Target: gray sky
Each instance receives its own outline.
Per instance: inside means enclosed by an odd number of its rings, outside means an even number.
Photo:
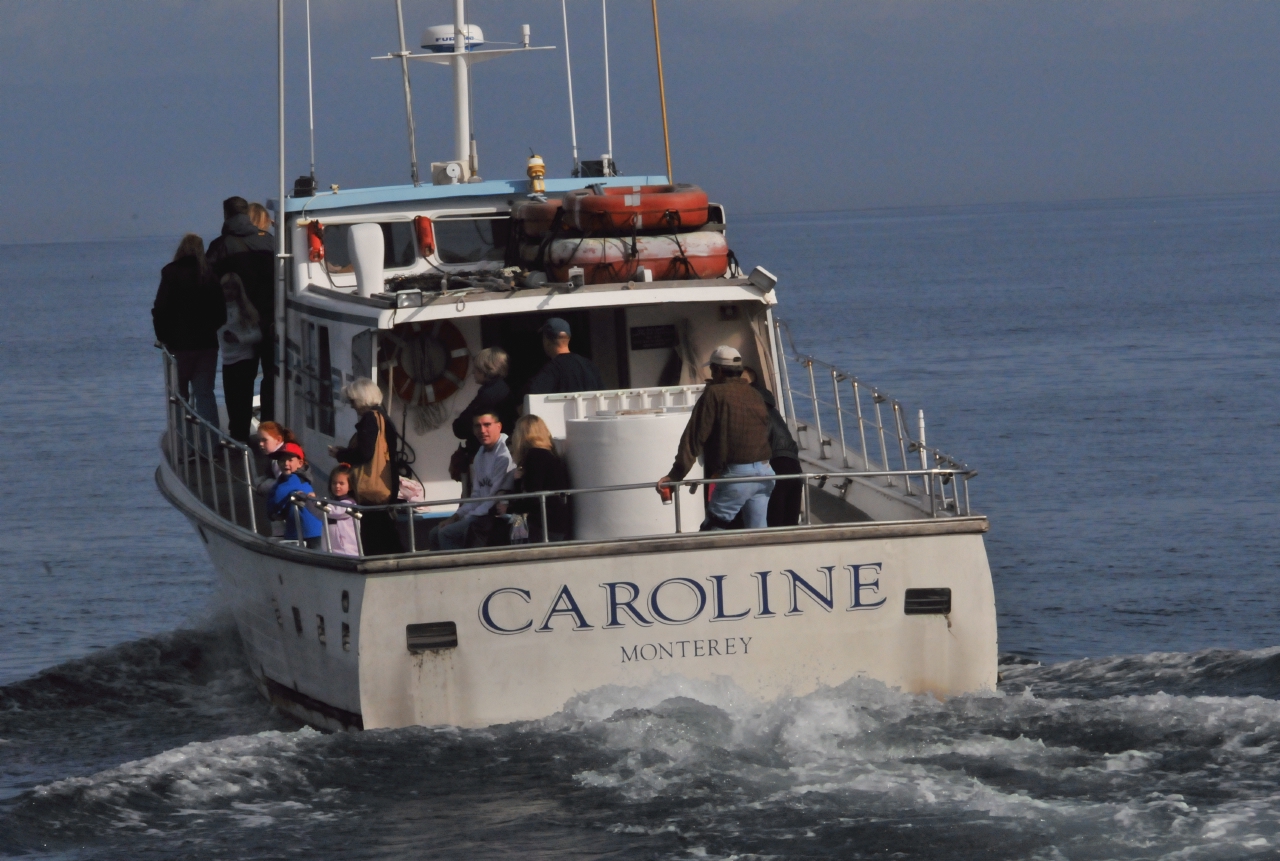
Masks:
[[[734,213],[1275,190],[1280,183],[1280,3],[1176,0],[953,2],[788,2],[784,0],[660,0],[675,178],[700,184]],[[0,243],[218,232],[220,199],[234,193],[264,200],[275,188],[275,3],[268,0],[151,0],[147,2],[0,0],[0,129],[0,182],[7,204],[0,215]],[[312,0],[318,179],[348,187],[399,183],[408,179],[406,132],[398,67],[368,60],[395,47],[394,0]],[[475,113],[483,176],[520,177],[530,146],[547,158],[551,175],[566,175],[571,164],[562,51],[484,63],[475,70]],[[615,158],[626,172],[664,172],[649,2],[609,0]],[[598,157],[605,144],[599,0],[569,0],[580,145],[584,157]],[[531,23],[535,43],[562,46],[558,1],[471,0],[468,17],[492,40],[517,40],[521,23]],[[413,75],[420,161],[451,156],[450,79],[444,68],[414,64]],[[307,170],[303,0],[287,0],[289,178]],[[448,0],[404,0],[410,38],[452,17]]]

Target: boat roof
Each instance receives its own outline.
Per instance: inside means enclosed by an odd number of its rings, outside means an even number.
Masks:
[[[315,212],[342,208],[421,201],[441,201],[462,198],[518,195],[522,197],[530,193],[532,183],[526,179],[513,180],[496,180],[444,185],[423,184],[418,186],[403,185],[361,188],[321,192],[311,197],[287,197],[285,203],[285,213]],[[608,177],[549,178],[544,181],[547,194],[560,194],[597,184],[609,187],[631,187],[669,184],[666,175],[637,175]]]

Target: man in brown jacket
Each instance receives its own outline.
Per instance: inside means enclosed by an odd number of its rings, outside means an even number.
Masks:
[[[659,493],[663,495],[665,482],[683,479],[699,457],[703,457],[705,476],[717,478],[732,478],[775,475],[769,463],[772,453],[769,437],[770,417],[762,398],[742,377],[743,365],[740,353],[732,347],[720,346],[713,351],[710,362],[712,378],[692,411],[671,469],[657,484]],[[705,531],[727,528],[741,510],[746,528],[764,528],[767,524],[767,508],[774,481],[763,480],[756,482],[716,483],[707,505],[707,516],[701,528]]]

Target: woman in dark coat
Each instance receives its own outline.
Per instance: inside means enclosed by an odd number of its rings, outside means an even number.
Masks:
[[[771,420],[769,438],[772,451],[770,465],[776,475],[795,475],[804,472],[798,459],[799,447],[790,432],[786,421],[777,409],[775,396],[766,389],[760,376],[753,368],[747,368],[745,376],[765,402]],[[771,527],[778,526],[794,526],[798,524],[803,498],[803,482],[799,480],[776,481],[770,497],[767,512],[767,525]]]
[[[542,419],[535,415],[525,415],[516,422],[510,448],[513,460],[517,464],[515,493],[570,489],[571,485],[567,467],[553,449],[550,430]],[[548,541],[562,541],[571,537],[572,525],[569,501],[567,497],[547,496],[546,501]],[[508,512],[528,515],[528,538],[531,543],[543,542],[541,507],[536,497],[512,500],[508,505]]]
[[[218,331],[226,321],[226,310],[222,291],[207,262],[202,237],[187,233],[180,242],[172,262],[163,267],[160,282],[152,310],[154,331],[157,338],[176,359],[179,393],[191,403],[197,414],[216,427],[220,425],[214,389],[218,360]]]
[[[508,355],[501,348],[484,348],[473,359],[473,377],[481,387],[475,396],[454,421],[452,427],[455,437],[465,442],[467,463],[471,460],[479,449],[479,443],[474,436],[472,425],[474,416],[491,412],[495,413],[508,433],[514,427],[515,411],[511,391],[505,379],[508,372]]]
[[[360,477],[353,491],[360,506],[398,503],[399,478],[395,463],[399,434],[382,407],[382,391],[373,381],[362,377],[345,387],[342,393],[359,416],[351,446],[345,447],[329,446],[329,454],[339,462],[349,464],[357,477],[361,474],[361,467],[371,464],[381,449],[386,453],[386,464],[369,480]],[[391,511],[366,511],[361,518],[361,538],[365,555],[402,553],[403,549]]]

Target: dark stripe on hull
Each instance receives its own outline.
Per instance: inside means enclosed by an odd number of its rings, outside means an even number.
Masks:
[[[324,729],[363,730],[363,720],[360,714],[347,711],[308,696],[292,689],[264,675],[262,679],[268,699],[281,710],[311,725]],[[316,716],[321,716],[328,720],[317,720]]]

